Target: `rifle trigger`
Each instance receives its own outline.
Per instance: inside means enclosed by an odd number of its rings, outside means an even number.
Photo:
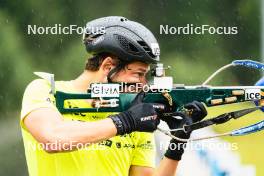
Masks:
[[[162,92],[162,94],[167,100],[170,106],[173,106],[173,101],[171,95],[166,91],[164,92]]]

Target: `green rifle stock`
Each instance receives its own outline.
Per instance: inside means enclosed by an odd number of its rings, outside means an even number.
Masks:
[[[236,103],[248,101],[259,100],[264,98],[263,96],[264,88],[259,86],[255,86],[221,87],[214,87],[188,86],[186,87],[177,87],[168,92],[172,99],[173,103],[176,107],[176,110],[178,110],[186,104],[195,100],[204,103],[208,107],[226,104]],[[93,99],[90,93],[82,94],[64,93],[66,92],[57,91],[55,95],[56,99],[56,105],[58,109],[61,113],[88,112],[121,112],[127,110],[130,106],[131,103],[137,94],[135,93],[120,93],[118,97],[107,97],[103,100],[117,100],[116,106],[111,107],[87,108],[65,108],[64,104],[66,100],[81,99]],[[147,103],[164,103],[168,102],[161,92],[148,92],[143,101]],[[257,92],[253,90],[257,90]]]

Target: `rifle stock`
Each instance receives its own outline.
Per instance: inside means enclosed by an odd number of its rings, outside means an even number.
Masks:
[[[264,87],[260,86],[243,86],[231,87],[233,86],[225,87],[212,87],[190,86],[175,88],[168,92],[172,99],[173,103],[176,107],[176,110],[178,110],[186,104],[195,100],[204,103],[208,107],[227,104],[243,102],[248,101],[260,100],[264,98],[263,94],[264,90]],[[104,106],[105,107],[81,108],[65,108],[65,101],[70,100],[89,99],[93,99],[90,93],[82,94],[64,93],[66,92],[57,91],[55,95],[56,99],[56,105],[58,109],[61,113],[88,112],[120,112],[124,111],[129,108],[131,103],[135,97],[137,93],[120,93],[119,97],[115,98],[107,97],[103,99],[109,101],[115,100],[115,103],[110,103],[108,107]],[[161,92],[148,92],[143,101],[147,103],[165,103],[168,101]],[[255,89],[260,93],[256,93]]]

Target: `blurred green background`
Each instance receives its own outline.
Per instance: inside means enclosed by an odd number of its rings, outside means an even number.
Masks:
[[[56,2],[49,0],[15,0],[11,1],[5,0],[0,0],[0,79],[1,83],[0,99],[2,103],[0,107],[0,130],[1,134],[0,151],[0,175],[28,175],[27,171],[19,125],[19,116],[23,92],[27,84],[35,78],[32,71],[42,71],[54,73],[56,80],[64,80],[73,79],[81,73],[84,67],[85,60],[89,57],[86,53],[81,40],[81,35],[74,34],[70,35],[27,35],[27,25],[52,26],[59,24],[66,27],[73,24],[84,26],[87,21],[100,17],[114,15],[124,16],[132,20],[138,21],[146,26],[156,35],[161,47],[161,61],[173,67],[168,73],[174,76],[175,83],[194,84],[199,84],[207,78],[213,71],[235,59],[247,59],[260,60],[261,52],[261,0],[167,0],[130,0],[126,1],[110,0],[106,1],[100,0],[90,1],[57,0]],[[185,26],[189,24],[200,25],[207,24],[213,26],[238,26],[238,35],[211,35],[207,34],[201,35],[159,35],[159,28],[161,24],[175,26]],[[259,71],[241,68],[227,70],[212,81],[212,85],[253,85],[261,76]],[[257,164],[257,175],[264,175],[264,169],[260,167],[260,163],[264,163],[263,158],[263,134],[259,133],[246,138],[238,138],[239,143],[249,143],[249,140],[256,141],[256,145],[248,145],[240,150],[243,162]],[[253,149],[255,154],[250,154]],[[262,144],[257,142],[262,140]]]

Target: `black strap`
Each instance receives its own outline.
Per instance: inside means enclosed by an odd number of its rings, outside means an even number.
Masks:
[[[110,71],[107,76],[108,83],[113,83],[113,82],[111,78],[112,76],[122,69],[120,66],[118,66],[116,67],[111,70]]]
[[[183,127],[185,132],[189,132],[202,128],[216,124],[214,125],[216,125],[224,123],[230,120],[231,119],[236,119],[243,116],[255,111],[259,109],[261,107],[252,107],[254,108],[249,108],[232,112],[219,115],[219,116],[206,120],[191,124],[192,125],[184,125]]]
[[[112,79],[111,79],[114,74],[115,74],[124,68],[125,68],[125,67],[128,63],[125,62],[120,60],[117,66],[111,70],[110,71],[107,76],[108,83],[113,83]]]
[[[128,63],[126,62],[124,62],[120,61],[116,67],[111,70],[110,71],[107,76],[108,83],[117,83],[121,84],[123,82],[113,82],[111,78],[112,78],[112,75],[113,77],[116,73],[125,68]],[[129,86],[133,85],[135,86],[140,83],[126,83],[122,86]],[[125,90],[124,88],[123,90]]]

